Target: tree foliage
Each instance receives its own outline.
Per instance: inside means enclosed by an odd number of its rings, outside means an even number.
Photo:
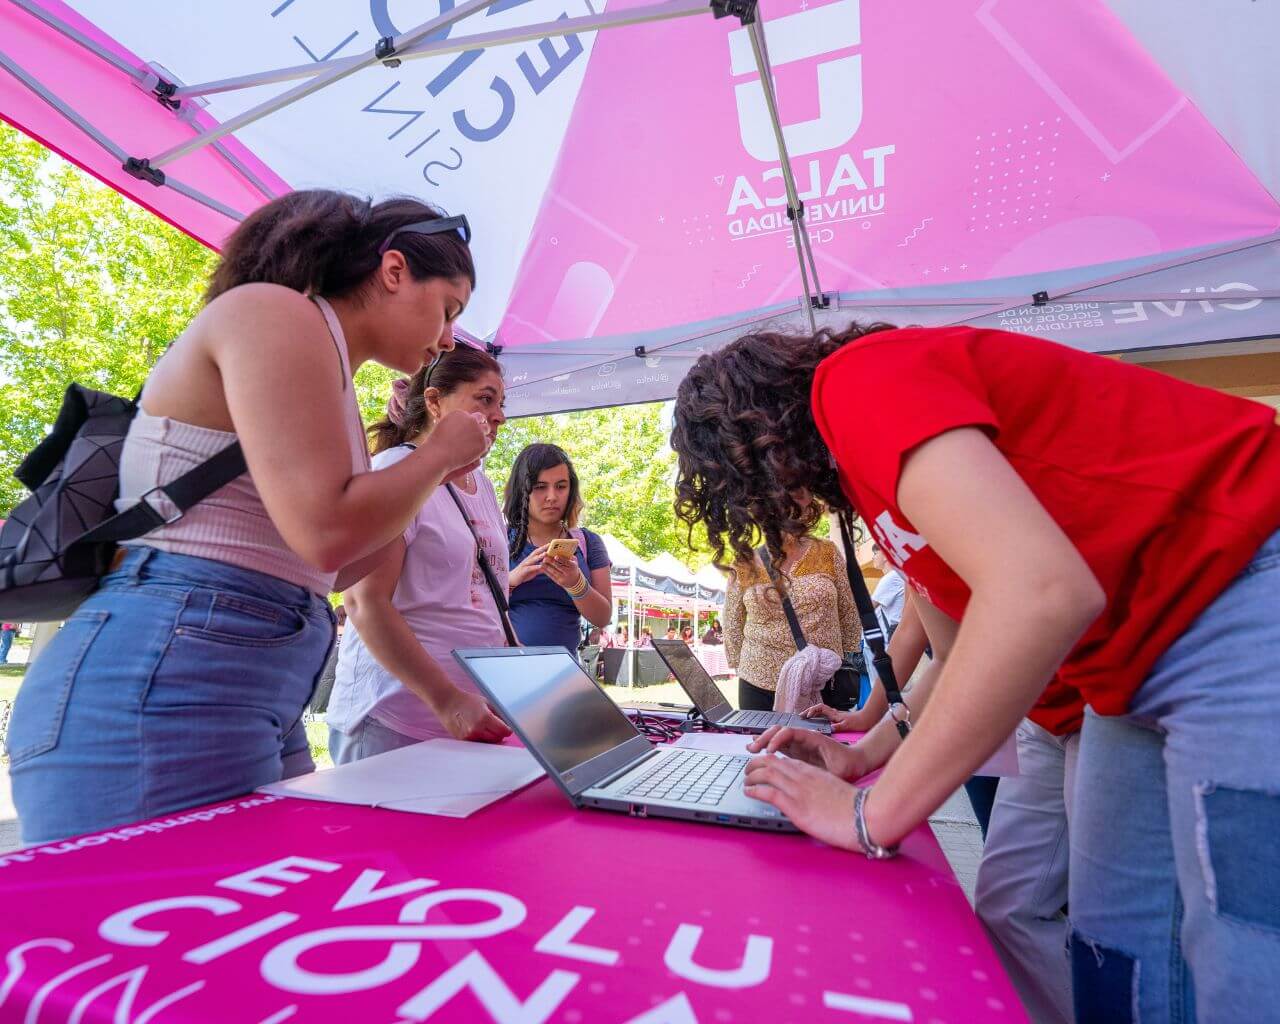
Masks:
[[[74,382],[127,396],[138,392],[150,368],[198,308],[204,283],[214,258],[210,251],[10,128],[0,124],[0,351],[0,405],[5,413],[0,435],[0,517],[25,495],[11,473],[24,454],[40,440],[55,416],[67,383]]]
[[[123,395],[137,394],[152,366],[197,312],[215,254],[10,127],[0,123],[0,444],[0,518],[26,495],[11,473],[21,459],[42,437],[54,419],[67,383],[74,382]],[[580,476],[587,505],[584,523],[597,531],[613,534],[644,558],[665,551],[697,566],[709,560],[705,553],[690,554],[672,513],[674,456],[668,447],[661,404],[512,420],[506,425],[485,467],[500,492],[518,451],[533,440],[554,441],[570,452]],[[356,390],[366,423],[382,417],[395,372],[368,363],[356,374]]]

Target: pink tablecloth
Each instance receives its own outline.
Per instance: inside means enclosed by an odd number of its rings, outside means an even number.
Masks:
[[[877,864],[796,836],[573,810],[551,782],[544,781],[463,821],[265,796],[252,797],[134,827],[0,856],[0,956],[7,972],[0,984],[0,1020],[59,1024],[119,1020],[152,1024],[408,1021],[598,1024],[909,1021],[925,1024],[1024,1021],[1017,999],[929,830],[908,837],[899,859]]]
[[[733,674],[733,669],[729,666],[723,645],[700,645],[694,649],[695,656],[710,676],[727,676]]]

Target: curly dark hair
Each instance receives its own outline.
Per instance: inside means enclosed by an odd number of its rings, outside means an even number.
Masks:
[[[814,528],[825,511],[853,512],[811,413],[810,396],[817,365],[842,347],[870,333],[895,328],[888,323],[853,324],[840,333],[826,328],[812,335],[760,333],[743,336],[721,350],[701,356],[678,387],[671,444],[678,457],[675,515],[686,526],[691,545],[695,525],[704,525],[716,564],[752,560],[754,540],[762,534],[772,556],[781,561],[784,537],[802,537]],[[805,488],[814,499],[804,508],[794,495]]]

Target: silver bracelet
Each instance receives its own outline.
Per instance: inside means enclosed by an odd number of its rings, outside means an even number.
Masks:
[[[871,790],[867,788],[855,788],[854,807],[854,820],[856,835],[865,855],[870,859],[877,860],[890,858],[896,855],[899,849],[898,845],[887,847],[879,845],[872,840],[869,834],[865,818],[865,802]]]
[[[905,731],[909,732],[912,727],[910,709],[903,701],[889,705],[882,718],[894,721],[900,734],[905,740]]]

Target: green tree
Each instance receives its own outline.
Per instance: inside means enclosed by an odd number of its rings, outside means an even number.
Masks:
[[[26,495],[11,473],[21,459],[40,440],[54,419],[65,388],[72,381],[125,396],[137,393],[154,363],[195,314],[217,255],[10,127],[0,124],[0,437],[0,518]],[[587,506],[584,523],[599,532],[612,534],[644,558],[665,551],[696,567],[710,560],[706,551],[690,552],[672,511],[674,456],[668,446],[661,403],[513,420],[506,425],[485,467],[500,492],[517,452],[532,441],[554,441],[570,452],[579,473]],[[395,371],[367,363],[356,375],[356,393],[366,423],[381,419]]]
[[[5,414],[0,432],[0,517],[26,495],[11,473],[25,453],[39,441],[55,417],[65,386],[72,381],[125,396],[138,392],[150,368],[198,309],[204,284],[215,257],[205,248],[6,125],[0,125],[0,352],[0,406]]]

